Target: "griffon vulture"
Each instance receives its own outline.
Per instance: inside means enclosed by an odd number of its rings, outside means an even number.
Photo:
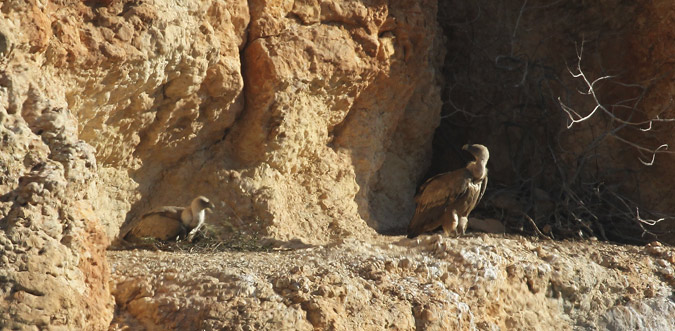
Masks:
[[[153,238],[161,240],[174,240],[177,238],[185,238],[187,234],[187,240],[191,242],[204,223],[205,217],[205,211],[210,211],[215,207],[205,196],[200,196],[193,199],[189,207],[165,206],[156,208],[147,213],[123,227],[120,232],[119,238],[129,241],[133,241],[137,238]]]
[[[453,232],[457,235],[465,233],[468,221],[468,215],[472,211],[484,194],[488,182],[486,165],[489,157],[488,149],[484,146],[479,144],[465,145],[461,148],[471,153],[475,159],[464,168],[434,176],[425,182],[420,188],[415,198],[417,205],[415,213],[407,229],[408,238],[413,238],[422,233],[432,231],[439,227],[443,228],[445,234],[449,236]]]

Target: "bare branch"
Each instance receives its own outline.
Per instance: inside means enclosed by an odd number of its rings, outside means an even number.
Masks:
[[[615,153],[604,154],[602,147],[612,136],[620,147],[626,147],[645,165],[655,164],[656,154],[670,153],[670,146],[654,139],[653,132],[666,129],[664,124],[675,122],[675,98],[655,108],[646,108],[651,86],[667,78],[668,73],[635,83],[620,82],[622,75],[602,69],[602,58],[594,54],[597,45],[586,39],[573,45],[576,53],[562,70],[563,78],[556,63],[538,53],[537,47],[549,45],[545,37],[534,47],[518,37],[531,26],[529,14],[551,6],[565,6],[563,0],[548,0],[543,5],[527,0],[519,0],[517,5],[499,17],[502,25],[496,35],[483,34],[484,22],[496,16],[480,14],[494,14],[491,7],[481,7],[484,1],[472,3],[471,16],[481,20],[457,23],[447,22],[458,38],[453,46],[468,53],[465,62],[452,60],[462,66],[448,66],[451,85],[445,91],[442,126],[438,139],[451,139],[453,130],[472,136],[475,129],[467,120],[484,117],[488,123],[485,127],[491,129],[506,148],[508,177],[488,190],[489,199],[480,212],[491,213],[513,231],[528,232],[542,238],[598,237],[604,240],[623,240],[636,243],[653,240],[670,230],[651,227],[664,220],[671,221],[675,216],[650,210],[639,201],[632,201],[628,196],[641,197],[640,186],[635,169],[614,162]],[[580,127],[585,125],[584,137],[590,137],[583,145],[574,144],[565,133],[574,126]],[[604,37],[596,31],[587,30],[600,42]],[[636,181],[634,183],[616,183],[617,178]],[[557,17],[562,23],[571,16]],[[581,108],[577,100],[588,106]],[[610,89],[617,93],[605,94]],[[475,4],[479,5],[476,17]]]
[[[646,152],[651,154],[651,161],[645,161],[640,158],[639,157],[639,161],[643,164],[647,166],[653,165],[655,158],[656,154],[659,153],[675,154],[675,152],[667,151],[668,147],[668,144],[663,144],[655,149],[651,149],[644,147],[625,139],[621,137],[616,134],[611,134],[611,136],[618,140],[635,148],[641,152]]]
[[[513,31],[512,38],[515,38],[518,28],[520,20],[521,20],[523,13],[527,4],[528,0],[524,0],[518,15]]]
[[[595,105],[592,111],[585,115],[579,114],[576,110],[562,102],[561,98],[558,96],[558,103],[568,118],[567,129],[571,128],[574,124],[583,122],[588,120],[596,114],[600,110],[604,113],[609,116],[610,120],[625,126],[636,128],[644,133],[652,130],[654,122],[675,122],[675,118],[662,118],[658,117],[667,109],[664,109],[653,118],[648,119],[644,121],[631,121],[632,114],[637,111],[636,107],[641,100],[646,90],[643,86],[636,84],[628,84],[616,82],[616,84],[626,87],[632,87],[641,89],[642,93],[639,97],[623,100],[609,107],[610,109],[601,103],[597,94],[595,85],[599,82],[615,78],[611,75],[602,76],[591,81],[581,67],[582,60],[585,41],[582,40],[580,47],[576,48],[577,58],[577,62],[574,70],[568,67],[568,72],[575,78],[581,78],[587,88],[585,92],[580,91],[581,94],[590,95],[593,99]],[[610,135],[620,141],[637,149],[640,153],[645,152],[651,154],[651,161],[646,161],[641,158],[638,159],[643,165],[650,166],[654,164],[656,153],[665,153],[674,154],[670,151],[667,151],[669,145],[663,144],[655,149],[648,148],[635,143],[621,137],[616,134],[617,130],[613,130]],[[611,110],[616,109],[614,108],[624,108],[632,111],[628,119],[623,119]],[[634,104],[630,105],[625,105],[630,102]]]
[[[522,213],[522,214],[527,221],[531,224],[534,229],[535,232],[539,237],[547,239],[551,239],[552,238],[548,236],[541,232],[541,231],[538,227],[534,221],[530,216],[523,212]]]
[[[662,221],[666,219],[667,218],[660,218],[656,220],[650,219],[644,219],[640,217],[639,208],[640,207],[636,207],[636,219],[640,222],[648,225],[653,226]]]

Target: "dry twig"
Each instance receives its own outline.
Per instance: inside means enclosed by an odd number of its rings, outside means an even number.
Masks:
[[[638,159],[643,165],[650,166],[654,164],[656,153],[664,153],[673,154],[674,152],[668,150],[668,144],[662,144],[656,148],[649,148],[628,140],[618,135],[618,130],[626,126],[635,127],[641,131],[646,132],[652,130],[654,122],[675,122],[675,118],[660,118],[661,114],[665,112],[668,108],[662,109],[660,113],[653,117],[643,121],[631,121],[630,118],[637,110],[637,106],[642,99],[644,94],[645,88],[637,84],[628,84],[618,83],[622,86],[639,88],[643,91],[638,98],[627,99],[620,102],[609,107],[600,102],[596,86],[600,82],[613,78],[615,77],[610,75],[602,76],[593,80],[589,79],[586,73],[582,70],[581,66],[585,41],[581,41],[581,47],[577,47],[577,61],[574,70],[568,68],[569,73],[575,78],[581,78],[585,85],[586,90],[578,93],[591,96],[595,104],[595,106],[592,111],[585,115],[581,115],[574,108],[567,106],[559,96],[558,101],[561,108],[566,114],[568,118],[567,129],[571,128],[575,124],[590,120],[599,110],[609,116],[611,122],[621,124],[616,130],[612,130],[608,135],[636,149],[642,156],[644,152],[651,154],[651,161],[646,161],[641,158]],[[626,108],[630,110],[631,114],[628,119],[624,119],[609,108]],[[634,100],[633,105],[627,105],[623,104]]]

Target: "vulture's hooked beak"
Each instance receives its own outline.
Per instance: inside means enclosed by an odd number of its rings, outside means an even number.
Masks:
[[[465,144],[462,148],[462,150],[464,150],[472,154],[477,161],[482,161],[487,162],[487,161],[489,157],[489,152],[485,146],[480,144]]]
[[[210,202],[209,201],[209,205],[206,209],[209,213],[213,213],[213,211],[215,208],[214,204]]]
[[[477,149],[474,144],[465,144],[464,146],[463,144],[462,150],[469,152],[475,159],[478,159],[477,150]]]

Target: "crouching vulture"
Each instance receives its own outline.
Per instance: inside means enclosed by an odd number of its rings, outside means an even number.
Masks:
[[[205,211],[210,211],[215,207],[205,196],[197,196],[187,207],[165,206],[159,207],[148,212],[123,227],[120,232],[119,238],[131,242],[136,241],[141,238],[152,238],[162,240],[176,240],[177,238],[186,239],[191,242],[204,223],[205,217]]]
[[[488,150],[485,146],[479,144],[465,145],[461,148],[471,153],[475,159],[464,168],[436,175],[425,182],[420,188],[418,194],[414,197],[417,205],[415,213],[407,229],[408,238],[413,238],[424,232],[433,231],[439,227],[443,228],[444,233],[448,236],[452,233],[456,235],[465,233],[468,221],[468,216],[481,199],[487,186],[488,179],[486,166],[489,156]]]

